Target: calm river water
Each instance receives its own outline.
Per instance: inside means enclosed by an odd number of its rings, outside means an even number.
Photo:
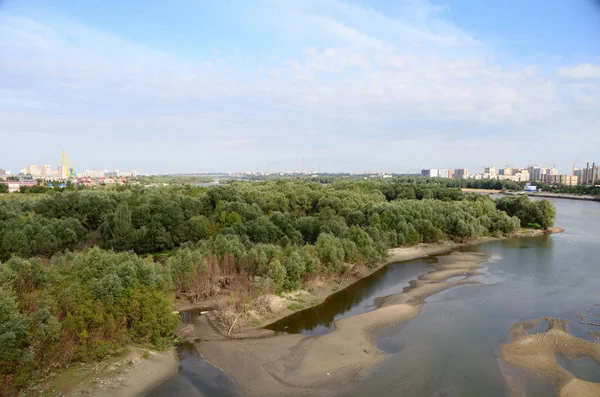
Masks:
[[[377,332],[377,346],[391,354],[372,375],[340,391],[340,396],[351,396],[472,397],[506,397],[505,385],[498,359],[498,346],[508,341],[507,333],[512,324],[521,320],[550,316],[571,319],[569,330],[576,336],[591,340],[586,332],[599,328],[579,323],[576,315],[586,313],[586,321],[599,322],[588,313],[600,313],[600,221],[600,203],[552,199],[557,208],[557,225],[567,229],[564,233],[552,236],[490,242],[465,249],[492,254],[486,266],[487,275],[476,278],[484,284],[457,287],[430,297],[421,315],[405,324]],[[273,325],[272,329],[284,332],[298,332],[316,335],[331,332],[333,320],[373,309],[375,298],[402,291],[409,281],[427,272],[431,259],[391,265],[325,301],[322,305],[296,314]],[[238,395],[227,376],[209,365],[200,357],[187,352],[179,373],[149,395],[219,396]],[[589,360],[569,360],[559,356],[559,362],[576,376],[589,381],[600,382],[600,366]],[[525,378],[530,397],[546,397],[554,394],[550,386]],[[193,373],[201,370],[205,376]]]

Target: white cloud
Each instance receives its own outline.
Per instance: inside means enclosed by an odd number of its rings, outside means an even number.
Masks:
[[[557,69],[557,73],[562,76],[571,78],[576,79],[591,79],[600,78],[600,65],[589,63],[582,64],[570,67],[561,67]]]
[[[286,55],[252,58],[253,54],[226,54],[210,59],[188,60],[64,19],[37,20],[9,14],[0,15],[0,137],[14,144],[27,135],[51,148],[70,142],[79,150],[100,162],[92,149],[112,147],[105,142],[144,143],[150,155],[178,142],[188,142],[181,151],[222,153],[199,161],[214,162],[223,170],[231,161],[238,169],[264,163],[266,157],[297,157],[298,152],[318,153],[335,151],[343,141],[349,157],[360,153],[367,162],[380,157],[384,142],[405,143],[408,147],[435,148],[436,156],[455,157],[457,162],[471,154],[466,148],[488,141],[506,140],[509,150],[535,140],[543,147],[553,141],[547,138],[577,124],[579,135],[591,132],[593,112],[600,110],[597,99],[600,85],[574,84],[563,77],[590,78],[600,76],[600,67],[590,64],[559,68],[556,74],[546,74],[539,65],[504,66],[483,44],[444,19],[443,10],[422,1],[409,2],[395,17],[339,0],[267,2],[272,19],[266,28],[286,39],[294,32],[306,33]],[[403,163],[423,164],[416,150],[405,153]],[[193,162],[174,154],[173,163],[183,167]],[[135,159],[153,166],[151,159]],[[559,152],[557,146],[545,150]]]

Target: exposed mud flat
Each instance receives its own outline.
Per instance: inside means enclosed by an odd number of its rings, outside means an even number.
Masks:
[[[549,326],[548,330],[542,333],[530,334],[528,331],[536,327],[542,320],[530,320],[514,324],[509,333],[514,339],[510,342],[501,346],[500,351],[501,357],[504,362],[520,369],[528,374],[546,381],[554,387],[557,397],[595,397],[600,396],[600,384],[579,379],[559,364],[556,358],[559,354],[569,359],[575,359],[585,357],[592,359],[600,365],[600,346],[596,343],[572,336],[567,330],[567,320],[551,318],[544,318],[543,321],[547,322]],[[527,395],[516,379],[510,376],[508,371],[503,371],[512,397],[523,397]]]
[[[419,315],[427,297],[455,286],[480,283],[467,277],[483,274],[478,271],[489,256],[487,254],[454,252],[446,256],[442,256],[433,267],[433,271],[414,280],[404,292],[377,299],[377,308],[372,311],[336,321],[334,332],[316,337],[289,334],[260,339],[203,341],[197,345],[198,350],[211,362],[228,373],[243,392],[250,396],[302,396],[327,395],[337,391],[340,387],[369,373],[387,355],[376,347],[373,335],[376,330],[405,322]],[[463,280],[445,281],[456,276],[465,276]]]

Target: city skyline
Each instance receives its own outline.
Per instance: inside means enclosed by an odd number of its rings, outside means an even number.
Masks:
[[[424,167],[475,168],[490,164],[555,164],[564,172],[585,159],[594,160],[600,143],[600,40],[600,10],[596,1],[558,2],[543,1],[488,3],[472,0],[409,0],[390,3],[378,0],[317,0],[207,2],[188,0],[168,2],[134,0],[118,4],[104,1],[68,2],[57,0],[6,0],[0,4],[0,141],[0,166],[17,171],[26,163],[56,164],[56,154],[65,149],[78,169],[137,169],[141,172],[162,173],[293,170],[302,167],[331,172],[358,172],[364,170],[392,172],[418,171]]]
[[[460,170],[466,174],[471,175],[480,174],[503,175],[510,175],[514,172],[522,170],[532,169],[542,170],[543,174],[547,170],[551,170],[553,174],[574,175],[576,171],[580,171],[590,167],[600,166],[600,162],[588,161],[581,165],[575,164],[569,170],[560,169],[554,164],[548,164],[528,163],[525,165],[519,165],[512,163],[500,166],[489,164],[483,166],[450,168],[440,167],[424,167],[417,169],[404,171],[382,170],[363,170],[355,172],[345,171],[331,173],[348,173],[358,174],[362,173],[401,174],[412,174],[417,175],[429,170],[435,171],[435,175],[427,175],[437,177],[449,177],[442,174],[448,175]],[[24,167],[19,168],[18,173],[8,168],[2,168],[0,163],[0,170],[10,172],[6,175],[13,175],[55,176],[56,172],[61,173],[61,169],[64,168],[63,164],[59,164],[54,168],[47,164],[38,163],[36,164],[29,164]],[[295,173],[326,173],[331,172],[326,170],[321,171],[310,168],[306,168],[303,163],[300,168],[284,170],[269,171],[253,170],[249,169],[243,170],[226,171],[224,170],[213,172],[209,171],[203,172],[187,172],[188,174],[195,173],[201,174],[218,173],[265,173],[274,174],[282,172]],[[100,177],[95,174],[102,173],[112,174],[120,172],[120,168],[115,168],[110,171],[107,167],[92,169],[88,168],[82,169],[73,169],[80,176],[86,176]],[[186,174],[186,172],[174,172],[175,173],[162,172],[150,173],[144,172],[139,174],[153,174],[157,175],[164,174]],[[138,170],[134,169],[130,172],[123,172],[123,174],[136,176]]]

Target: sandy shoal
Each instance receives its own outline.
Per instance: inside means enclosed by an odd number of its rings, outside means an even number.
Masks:
[[[559,354],[570,359],[585,357],[593,359],[600,365],[600,344],[572,336],[567,329],[567,320],[544,318],[550,327],[545,332],[533,334],[528,332],[543,320],[530,320],[514,324],[509,333],[513,337],[512,341],[501,346],[500,351],[501,359],[505,362],[524,371],[532,376],[543,379],[553,385],[558,397],[600,397],[600,384],[585,381],[577,378],[557,362],[555,355]],[[515,380],[507,378],[507,383],[511,384]],[[513,396],[521,396],[514,392]]]
[[[387,356],[376,347],[373,334],[376,330],[405,322],[419,315],[423,307],[425,298],[434,294],[459,285],[476,282],[465,277],[478,274],[476,270],[488,258],[487,254],[454,252],[446,256],[440,257],[437,264],[432,265],[433,271],[414,280],[405,292],[376,299],[377,308],[369,312],[335,321],[335,331],[322,336],[284,335],[259,339],[202,341],[196,347],[208,360],[228,373],[244,393],[249,396],[318,396],[332,394],[342,386],[369,373]],[[450,281],[446,279],[464,275],[465,279]]]

